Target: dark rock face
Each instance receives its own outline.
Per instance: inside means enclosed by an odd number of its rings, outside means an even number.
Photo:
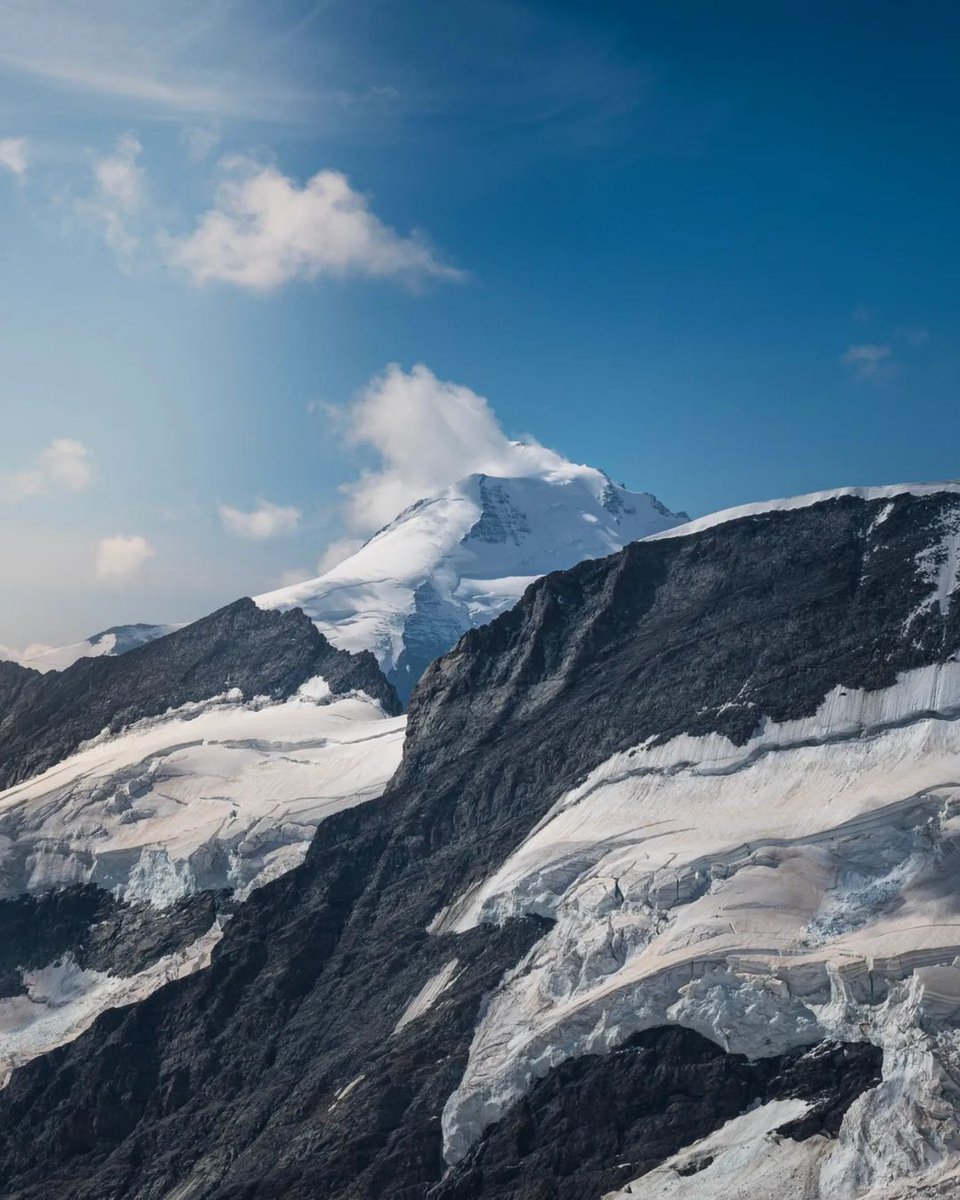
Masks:
[[[692,1030],[663,1027],[638,1034],[612,1053],[567,1061],[540,1080],[504,1121],[490,1129],[473,1151],[431,1194],[431,1200],[574,1200],[600,1196],[640,1176],[757,1103],[796,1097],[814,1105],[802,1121],[783,1127],[782,1134],[800,1140],[818,1133],[836,1135],[846,1109],[861,1092],[879,1083],[882,1052],[870,1044],[833,1045],[754,1061],[727,1053]]]
[[[191,943],[212,926],[221,898],[210,892],[184,898],[162,913],[145,904],[127,905],[93,884],[74,886],[36,896],[22,896],[0,902],[0,997],[23,994],[22,972],[44,967],[70,955],[80,967],[126,976],[136,974],[163,957]]]
[[[414,611],[407,620],[404,632],[404,646],[394,669],[388,673],[388,678],[396,689],[401,701],[407,702],[414,687],[428,665],[446,648],[454,644],[464,632],[465,627],[462,613],[439,595],[431,583],[427,582],[420,585],[414,594]]]
[[[279,700],[290,695],[307,679],[321,673],[327,680],[334,695],[359,688],[381,702],[389,713],[399,712],[399,702],[370,653],[355,655],[333,648],[299,609],[284,613],[262,611],[249,599],[241,599],[205,618],[118,657],[83,658],[64,671],[41,674],[9,662],[0,662],[0,788],[44,771],[106,728],[114,732],[141,718],[154,716],[186,702],[204,700],[236,687],[247,697],[264,694]]]
[[[531,585],[520,604],[488,626],[467,632],[454,649],[429,667],[412,698],[403,776],[415,776],[440,742],[453,754],[495,741],[549,712],[549,724],[569,721],[566,737],[583,747],[574,774],[645,738],[720,732],[742,745],[766,716],[777,721],[811,715],[833,686],[874,689],[892,685],[900,671],[947,659],[960,648],[960,604],[944,613],[930,600],[929,555],[960,521],[960,498],[954,493],[869,502],[846,496],[799,510],[770,512],[721,525],[692,536],[635,543],[608,559],[587,561],[570,570],[551,574]],[[586,720],[591,734],[580,736]]]
[[[459,1081],[484,998],[542,935],[545,923],[532,918],[461,935],[430,936],[424,930],[438,910],[504,861],[559,796],[612,753],[646,737],[718,729],[743,742],[764,713],[779,721],[811,712],[834,685],[873,688],[893,683],[898,670],[948,658],[960,645],[960,606],[931,605],[927,555],[958,515],[959,499],[943,494],[869,503],[852,498],[741,520],[686,538],[644,543],[535,583],[514,611],[466,637],[428,670],[412,697],[404,762],[387,795],[323,822],[303,866],[258,891],[230,919],[208,970],[167,986],[131,1008],[106,1013],[84,1036],[17,1071],[0,1097],[0,1194],[21,1200],[120,1200],[286,1200],[422,1199],[444,1178],[439,1113]],[[726,1085],[739,1100],[791,1085],[819,1095],[816,1069],[801,1058],[750,1066],[674,1032],[633,1044],[621,1056],[567,1063],[545,1079],[447,1182],[445,1196],[542,1196],[542,1178],[560,1176],[565,1147],[550,1135],[551,1120],[588,1123],[608,1070],[631,1085],[608,1142],[601,1145],[554,1195],[589,1195],[607,1146],[624,1144],[648,1166],[675,1148],[697,1120],[724,1120]],[[851,1097],[874,1077],[869,1051],[838,1049],[815,1117],[829,1132]],[[713,1082],[703,1110],[657,1101],[629,1054],[689,1091],[691,1062],[703,1062]],[[409,1000],[453,957],[461,973],[426,1013],[393,1033]]]

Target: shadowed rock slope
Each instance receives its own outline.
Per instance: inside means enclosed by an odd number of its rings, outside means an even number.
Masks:
[[[47,769],[106,728],[114,732],[139,719],[156,715],[185,703],[204,700],[238,687],[247,699],[258,694],[282,700],[308,679],[322,674],[334,694],[361,689],[380,702],[388,713],[399,713],[399,701],[369,652],[354,654],[333,648],[301,611],[265,612],[245,597],[192,624],[117,657],[83,658],[62,672],[42,674],[8,661],[0,662],[0,789]]]
[[[463,1073],[474,1029],[488,995],[550,927],[535,916],[452,936],[425,932],[437,912],[502,863],[563,793],[614,752],[644,739],[720,730],[741,744],[767,715],[779,721],[812,713],[831,687],[886,687],[901,670],[947,659],[960,645],[957,609],[931,604],[928,559],[957,515],[957,497],[939,494],[880,503],[845,497],[802,509],[744,518],[688,537],[643,543],[536,582],[513,611],[467,636],[427,671],[412,698],[404,763],[385,796],[323,822],[303,866],[259,890],[231,917],[209,969],[163,988],[140,1004],[107,1013],[82,1037],[17,1071],[0,1097],[0,1193],[18,1200],[44,1200],[53,1195],[88,1200],[243,1200],[376,1197],[425,1198],[443,1179],[443,1197],[503,1196],[518,1200],[585,1194],[616,1181],[599,1160],[609,1150],[647,1168],[730,1115],[731,1080],[737,1105],[767,1096],[771,1081],[795,1069],[793,1058],[755,1069],[686,1034],[649,1034],[638,1044],[665,1093],[661,1100],[623,1055],[610,1054],[559,1066],[452,1171],[442,1161],[441,1110]],[[835,1127],[837,1113],[874,1080],[875,1054],[851,1048],[775,1093],[834,1098],[799,1136]],[[576,1160],[542,1130],[559,1112],[585,1145],[595,1137],[599,1154]],[[425,983],[445,969],[452,980],[432,1005],[397,1028]],[[599,1097],[619,1086],[626,1090],[613,1129]],[[711,1085],[699,1096],[688,1080],[698,1061]],[[145,662],[149,646],[103,667]]]

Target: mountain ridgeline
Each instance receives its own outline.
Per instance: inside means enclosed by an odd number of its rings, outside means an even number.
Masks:
[[[11,662],[0,661],[0,787],[5,787],[47,769],[105,730],[115,732],[143,718],[239,689],[247,698],[260,695],[275,699],[291,695],[310,678],[322,674],[334,694],[362,689],[391,713],[400,711],[397,697],[368,652],[355,655],[333,648],[302,612],[274,613],[261,610],[249,599],[241,599],[194,623],[116,657],[81,658],[65,670],[41,673]]]
[[[738,1170],[745,1200],[765,1200],[765,1170],[781,1171],[783,1200],[842,1200],[952,1166],[947,1126],[957,1113],[949,1073],[908,1056],[952,1054],[955,945],[941,931],[958,898],[943,865],[953,851],[954,730],[960,699],[953,672],[960,646],[957,570],[960,494],[947,490],[830,498],[649,540],[538,579],[512,607],[428,666],[412,693],[402,762],[385,793],[323,819],[302,864],[265,883],[233,907],[205,966],[97,1019],[84,1033],[15,1069],[0,1097],[0,1191],[14,1200],[301,1200],[314,1199],[572,1200],[586,1196],[720,1196],[716,1172]],[[214,632],[181,631],[118,659],[78,664],[64,690],[47,694],[17,672],[0,677],[18,716],[2,745],[6,779],[21,778],[64,755],[90,732],[233,686],[262,691],[284,697],[315,673],[396,704],[368,659],[338,658],[302,614],[259,613],[246,601],[209,618]],[[876,768],[893,789],[882,740],[896,738],[894,760],[927,773],[882,800],[870,781]],[[771,960],[768,942],[747,942],[754,912],[801,929]],[[846,796],[863,773],[863,810],[834,811],[827,785],[838,746]],[[724,1143],[727,1127],[770,1117],[752,1141]],[[689,870],[675,849],[652,868],[660,838],[689,839]],[[843,940],[866,929],[883,937],[865,957]],[[762,800],[782,761],[787,786],[775,805]],[[899,913],[923,959],[900,954]],[[644,817],[645,788],[671,798]],[[643,1190],[663,1170],[680,1191]],[[937,740],[936,754],[912,750],[919,735]],[[869,711],[859,724],[843,715],[855,700]],[[930,694],[903,681],[937,679]],[[878,859],[877,829],[891,831]]]

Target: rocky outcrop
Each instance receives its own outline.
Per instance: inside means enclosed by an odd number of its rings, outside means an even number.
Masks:
[[[0,901],[0,998],[24,994],[23,974],[60,961],[69,955],[80,968],[132,976],[169,954],[190,944],[210,928],[219,908],[224,908],[223,899],[212,891],[184,898],[161,913],[147,904],[124,904],[96,885],[80,885],[45,893],[41,896],[25,896]]]
[[[820,1134],[836,1136],[844,1113],[857,1096],[880,1081],[881,1051],[869,1044],[826,1046],[751,1061],[723,1050],[694,1031],[660,1027],[637,1035],[606,1055],[590,1055],[564,1063],[538,1082],[500,1124],[490,1128],[475,1148],[431,1193],[431,1200],[580,1200],[585,1196],[597,1198],[648,1170],[755,1105],[788,1098],[810,1101],[810,1109],[801,1120],[781,1128],[782,1135],[800,1140]]]
[[[370,653],[353,654],[333,648],[301,611],[264,612],[249,599],[241,599],[194,623],[118,657],[85,658],[61,672],[41,674],[10,662],[0,662],[0,788],[37,774],[67,756],[83,742],[106,730],[114,732],[142,718],[155,716],[184,703],[203,700],[238,688],[246,698],[262,695],[278,700],[290,695],[308,679],[322,674],[334,694],[362,689],[391,713],[400,712],[398,699]]]

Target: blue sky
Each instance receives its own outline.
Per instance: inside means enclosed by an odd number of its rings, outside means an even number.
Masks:
[[[0,278],[4,436],[0,442],[0,644],[69,641],[121,620],[186,620],[234,597],[315,573],[331,542],[342,549],[364,535],[386,504],[472,464],[462,445],[446,447],[439,433],[485,396],[507,436],[528,435],[694,514],[754,499],[843,485],[955,477],[960,439],[957,202],[960,100],[954,70],[960,11],[950,3],[670,4],[405,3],[371,0],[262,4],[233,0],[8,0],[0,9],[0,206],[5,268]],[[500,431],[489,414],[481,441],[493,454]],[[371,481],[382,489],[362,512],[356,498]],[[371,418],[389,408],[400,427]]]

